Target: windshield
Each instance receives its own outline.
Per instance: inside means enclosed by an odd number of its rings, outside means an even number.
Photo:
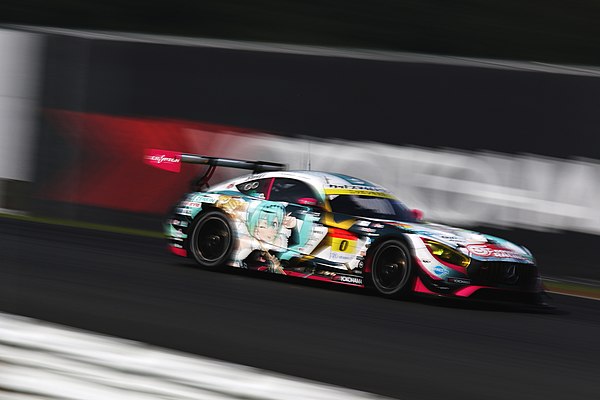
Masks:
[[[393,198],[380,197],[360,195],[333,195],[328,197],[333,212],[362,217],[378,219],[412,222],[416,222],[415,218],[410,210],[399,201]]]

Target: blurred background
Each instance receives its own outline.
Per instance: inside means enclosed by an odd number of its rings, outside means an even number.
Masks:
[[[217,156],[289,162],[291,168],[306,168],[310,157],[312,168],[354,174],[387,186],[411,207],[421,208],[429,220],[476,228],[490,227],[493,234],[516,228],[508,237],[532,247],[548,274],[599,278],[600,270],[591,265],[589,248],[600,232],[600,210],[596,200],[600,192],[600,151],[598,101],[600,94],[597,23],[600,6],[593,2],[480,2],[396,1],[356,2],[230,1],[118,2],[106,1],[90,3],[30,1],[4,1],[1,6],[0,119],[0,208],[37,215],[102,223],[158,231],[163,216],[200,170],[189,167],[180,176],[152,169],[140,162],[144,148],[158,148]],[[241,172],[220,170],[214,182]],[[570,255],[557,250],[565,244],[576,249]],[[577,263],[562,271],[575,252]]]
[[[294,1],[288,0],[261,0],[253,1],[235,0],[211,1],[174,0],[167,3],[155,0],[139,1],[104,0],[86,4],[64,0],[45,1],[41,0],[4,0],[2,6],[0,20],[11,23],[174,35],[303,44],[383,49],[425,53],[527,60],[555,63],[598,64],[599,58],[597,51],[600,29],[596,22],[600,14],[600,6],[593,0],[579,0],[574,2],[533,0],[525,3],[514,0],[496,1],[473,1],[461,0],[450,3],[436,0],[410,1],[377,0],[368,2],[353,0]]]
[[[554,280],[588,285],[576,293],[597,297],[600,271],[595,258],[600,232],[600,66],[600,3],[593,1],[353,1],[189,1],[75,1],[5,0],[0,3],[0,213],[6,217],[42,221],[159,237],[163,218],[202,168],[186,165],[180,175],[152,168],[142,162],[144,149],[154,148],[216,156],[287,163],[293,169],[311,168],[354,175],[386,186],[410,207],[423,210],[428,220],[481,230],[526,245],[536,256],[548,285]],[[52,309],[34,312],[23,291],[3,302],[3,310],[40,316],[85,327],[143,340],[149,318],[138,325],[113,320],[94,324],[91,317],[110,312],[96,308],[89,318]],[[179,341],[165,324],[175,314],[165,313],[153,317],[163,339],[145,338],[155,343],[234,360],[233,354],[214,354],[185,335]],[[8,237],[22,236],[4,247],[17,266],[38,230],[2,219]],[[100,250],[94,260],[111,265],[123,252],[118,246]],[[78,231],[63,236],[89,250],[88,235]],[[158,279],[169,274],[188,280],[187,271],[162,271],[167,261],[155,266]],[[159,240],[150,244],[130,243],[135,255],[161,246]],[[213,178],[213,183],[243,172],[220,169]],[[542,324],[530,332],[533,343],[540,332],[556,327]],[[563,338],[550,338],[552,350],[567,341]],[[64,257],[56,248],[44,260]],[[360,389],[379,391],[375,380]],[[299,362],[284,372],[305,371]],[[494,346],[480,338],[483,352]],[[232,277],[215,276],[219,286]],[[506,362],[515,372],[526,367]],[[462,348],[462,343],[449,342],[450,348]],[[239,354],[254,354],[242,345]],[[399,395],[391,389],[380,390],[384,394]],[[467,365],[479,357],[465,357]]]

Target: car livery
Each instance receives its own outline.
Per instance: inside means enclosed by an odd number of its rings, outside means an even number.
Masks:
[[[209,165],[209,171],[195,183],[206,186],[207,178],[217,165],[250,169],[255,172],[216,185],[210,188],[187,193],[176,205],[163,227],[171,253],[192,258],[201,266],[211,268],[227,265],[241,268],[373,289],[385,297],[403,297],[411,293],[464,298],[497,299],[540,303],[543,289],[534,257],[526,248],[500,238],[464,229],[422,221],[418,210],[409,209],[385,188],[358,178],[334,173],[311,171],[287,171],[282,164],[214,158],[168,152],[161,158],[154,149],[151,156],[162,161],[159,167],[173,172],[173,167],[163,163],[190,162]]]

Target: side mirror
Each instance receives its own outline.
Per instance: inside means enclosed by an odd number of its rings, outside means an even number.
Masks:
[[[423,215],[424,215],[423,211],[422,211],[418,209],[412,209],[411,212],[416,221],[422,221],[423,219]]]

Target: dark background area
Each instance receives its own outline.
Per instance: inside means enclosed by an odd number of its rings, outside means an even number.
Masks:
[[[461,0],[455,1],[433,0],[406,1],[386,0],[327,0],[313,1],[265,0],[252,1],[238,0],[215,1],[175,0],[167,2],[154,0],[140,1],[107,1],[83,2],[64,0],[4,0],[0,5],[0,22],[77,28],[139,32],[235,39],[397,50],[414,52],[569,63],[600,64],[600,26],[600,3],[593,0],[534,0],[525,2],[516,0]]]

